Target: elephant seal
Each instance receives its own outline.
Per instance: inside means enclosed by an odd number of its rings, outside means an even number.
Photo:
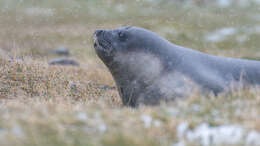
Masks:
[[[183,47],[173,44],[155,33],[145,29],[136,27],[122,27],[112,30],[96,30],[94,34],[94,47],[97,54],[108,68],[112,75],[116,83],[119,93],[124,105],[135,107],[141,104],[150,105],[158,104],[162,100],[166,101],[171,100],[177,97],[184,97],[194,92],[211,93],[217,95],[222,92],[231,90],[235,88],[246,87],[249,85],[260,85],[260,62],[251,60],[227,58],[207,54],[188,48]]]

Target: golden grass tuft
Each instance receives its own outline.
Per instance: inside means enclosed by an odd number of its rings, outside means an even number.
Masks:
[[[91,70],[91,73],[88,73],[90,68],[86,69],[73,67],[49,66],[45,63],[29,60],[21,60],[19,61],[14,59],[6,60],[1,58],[0,65],[0,81],[1,85],[0,92],[0,97],[6,99],[14,99],[22,97],[23,98],[37,98],[47,100],[51,100],[60,102],[64,101],[84,101],[93,102],[99,100],[102,98],[106,98],[118,104],[120,104],[117,93],[115,89],[106,89],[105,86],[110,86],[95,81],[100,72],[96,69]],[[91,76],[95,74],[95,78]]]

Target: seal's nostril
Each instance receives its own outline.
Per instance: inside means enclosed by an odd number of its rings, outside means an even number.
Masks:
[[[96,30],[94,34],[97,36],[98,36],[103,32],[105,31],[103,30]]]

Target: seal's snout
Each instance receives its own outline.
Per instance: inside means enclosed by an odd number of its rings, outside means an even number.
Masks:
[[[94,33],[94,37],[93,35],[94,41],[94,47],[96,48],[98,45],[98,37],[105,31],[103,30],[96,30]]]
[[[109,42],[109,38],[107,37],[108,33],[108,31],[106,30],[102,30],[103,29],[99,30],[96,30],[94,33],[93,39],[94,41],[94,47],[97,51],[105,53],[111,53],[112,49],[111,43]]]
[[[96,30],[94,33],[95,36],[97,37],[101,35],[104,31],[105,30]]]

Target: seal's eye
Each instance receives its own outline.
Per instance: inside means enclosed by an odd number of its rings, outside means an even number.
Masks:
[[[118,34],[119,39],[122,41],[124,41],[126,38],[126,36],[124,32],[120,31]]]

